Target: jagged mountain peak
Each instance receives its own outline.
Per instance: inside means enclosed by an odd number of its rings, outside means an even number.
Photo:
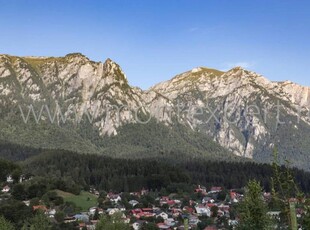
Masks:
[[[296,123],[298,114],[296,108],[301,105],[305,111],[310,111],[310,88],[287,81],[283,82],[273,82],[256,73],[240,67],[236,67],[225,72],[211,68],[197,67],[176,76],[170,80],[157,84],[146,91],[130,86],[124,73],[119,65],[109,58],[102,62],[95,62],[88,59],[84,54],[74,53],[61,57],[19,57],[7,55],[0,55],[0,105],[4,108],[10,108],[14,105],[23,105],[49,103],[48,105],[60,105],[62,109],[74,108],[75,113],[68,109],[67,113],[72,116],[76,113],[81,118],[86,110],[93,119],[92,127],[102,138],[106,135],[117,135],[120,127],[130,123],[137,123],[134,112],[141,111],[143,117],[147,115],[172,128],[180,124],[194,131],[208,136],[221,145],[237,155],[254,158],[271,150],[272,146],[278,141],[275,137],[279,137],[291,154],[296,149],[302,154],[309,150],[307,143],[293,144],[295,143],[286,144],[287,139],[283,135],[287,132],[293,133],[290,138],[298,138],[302,140],[300,134],[294,131],[299,130],[305,136],[310,129],[310,118],[303,114],[299,119],[301,123]],[[287,126],[275,127],[274,122],[276,115],[272,111],[266,116],[270,119],[266,123],[264,113],[246,114],[241,109],[248,105],[256,105],[260,108],[274,108],[277,104],[277,100],[284,104],[281,112],[286,117],[295,118]],[[196,108],[203,108],[205,113],[195,116],[187,116],[186,112]],[[229,112],[230,119],[236,119],[236,123],[231,123],[225,119],[225,111]],[[185,113],[178,114],[181,105]],[[281,133],[276,133],[277,129],[281,129]],[[308,166],[301,164],[304,169]],[[107,112],[107,107],[112,109]],[[214,116],[209,113],[215,112]]]
[[[103,68],[106,72],[115,76],[117,80],[121,80],[125,82],[124,83],[128,84],[128,82],[127,78],[125,74],[119,65],[111,59],[109,58],[107,58],[105,62],[103,64]]]
[[[114,63],[114,62],[111,58],[107,58],[105,61],[105,63],[108,63],[106,64],[110,63]]]
[[[247,69],[241,66],[236,66],[232,68],[228,71],[233,71],[246,70],[247,72]]]
[[[231,75],[242,76],[247,76],[258,77],[262,76],[256,73],[257,72],[252,71],[240,66],[235,66],[237,67],[234,67],[225,72],[225,75],[229,76]]]
[[[77,58],[87,60],[89,61],[89,58],[85,55],[81,53],[70,53],[66,55],[65,56],[64,58],[68,59]]]
[[[224,74],[224,72],[219,70],[207,67],[197,67],[187,72],[194,73],[194,74],[197,73],[206,73],[213,74],[219,76],[223,74]]]

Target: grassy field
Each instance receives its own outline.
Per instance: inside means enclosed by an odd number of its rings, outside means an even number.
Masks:
[[[89,208],[97,205],[97,197],[94,195],[88,192],[83,191],[79,194],[81,195],[76,195],[59,190],[56,190],[56,191],[59,196],[63,197],[65,202],[72,202],[76,204],[76,206],[82,208],[83,211],[88,211]]]

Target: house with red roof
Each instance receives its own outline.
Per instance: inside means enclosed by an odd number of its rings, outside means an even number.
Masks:
[[[32,207],[34,211],[39,210],[46,212],[48,211],[47,207],[44,205],[37,205]]]
[[[212,193],[217,193],[222,191],[222,187],[214,187],[216,186],[212,187],[211,188],[209,192]]]
[[[200,193],[204,194],[208,193],[206,191],[206,188],[203,186],[199,185],[198,186],[195,190],[196,193]]]

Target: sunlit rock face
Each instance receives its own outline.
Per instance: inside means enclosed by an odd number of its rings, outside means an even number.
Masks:
[[[77,119],[86,114],[93,122],[94,127],[98,129],[101,135],[108,135],[117,134],[117,127],[128,122],[133,122],[132,114],[129,110],[135,110],[142,106],[141,90],[129,86],[125,75],[118,64],[108,58],[104,63],[91,61],[86,57],[81,54],[70,54],[62,58],[44,57],[14,57],[2,55],[0,61],[0,76],[2,80],[0,87],[0,94],[6,97],[1,103],[5,105],[5,100],[9,99],[11,103],[27,103],[48,102],[48,106],[59,105],[62,113],[66,113],[67,117],[71,119]]]
[[[194,130],[205,133],[211,136],[219,143],[223,146],[231,150],[237,155],[243,156],[251,158],[256,154],[267,148],[272,148],[277,135],[277,123],[281,122],[281,116],[287,117],[287,114],[293,117],[286,125],[296,129],[298,119],[304,123],[309,124],[309,120],[305,113],[309,107],[309,87],[305,87],[289,82],[272,82],[262,76],[239,67],[234,68],[226,72],[222,72],[217,70],[199,67],[179,75],[168,81],[156,85],[147,92],[152,113],[156,114],[156,118],[166,123],[172,123],[171,115],[180,116],[178,120]],[[160,107],[168,103],[173,105],[173,112],[167,109],[167,112],[158,113],[153,108]],[[182,107],[185,112],[179,113],[178,107]],[[279,121],[277,122],[277,115],[279,111]]]
[[[56,113],[57,122],[61,122],[61,118],[65,116],[67,120],[73,123],[85,118],[89,119],[93,129],[102,137],[117,135],[120,127],[129,123],[141,123],[141,119],[153,118],[172,128],[177,122],[193,130],[209,136],[221,145],[237,155],[264,161],[273,148],[281,143],[280,150],[284,151],[290,160],[296,153],[308,160],[310,145],[303,140],[310,130],[309,111],[310,106],[309,87],[301,86],[291,82],[273,82],[256,73],[237,67],[226,72],[202,67],[198,67],[176,76],[168,81],[160,83],[144,91],[136,87],[130,86],[126,77],[119,65],[108,58],[104,63],[92,61],[82,54],[76,53],[61,57],[20,57],[5,55],[0,55],[0,106],[8,110],[12,107],[32,105],[39,106],[46,105]],[[45,113],[42,118],[49,119]],[[305,161],[300,158],[300,162]]]

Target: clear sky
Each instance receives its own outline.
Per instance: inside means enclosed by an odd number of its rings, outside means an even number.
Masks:
[[[272,80],[289,80],[310,86],[310,1],[306,0],[172,0],[111,0],[107,1],[77,0],[0,0],[0,53],[19,55],[61,56],[73,52],[80,52],[96,61],[103,61],[108,57],[120,64],[127,76],[131,85],[138,86],[145,89],[158,82],[170,79],[175,75],[198,66],[205,66],[225,70],[237,65],[240,65],[257,72]]]

